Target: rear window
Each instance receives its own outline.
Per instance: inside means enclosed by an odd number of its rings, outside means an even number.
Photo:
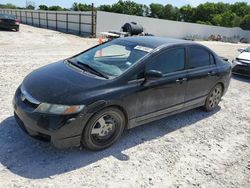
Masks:
[[[0,18],[9,19],[15,19],[17,17],[14,15],[4,14],[0,14]]]
[[[190,56],[189,66],[187,67],[191,68],[195,68],[205,66],[211,65],[209,64],[214,63],[214,60],[211,55],[207,50],[201,48],[195,47],[191,47],[189,50],[189,58]]]

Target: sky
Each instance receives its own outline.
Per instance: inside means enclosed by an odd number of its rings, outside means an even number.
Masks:
[[[35,2],[35,5],[38,6],[42,4],[44,4],[48,6],[57,5],[67,8],[70,8],[74,2],[77,2],[89,4],[94,3],[96,7],[97,6],[101,4],[112,4],[117,2],[119,0],[27,0],[30,1]],[[200,4],[200,3],[211,2],[221,2],[223,1],[225,3],[234,3],[238,1],[242,1],[250,3],[250,0],[214,0],[208,1],[210,0],[205,1],[199,0],[132,0],[135,2],[149,5],[151,3],[170,4],[179,7],[183,5],[189,4],[193,6],[196,6]],[[0,0],[0,4],[4,4],[9,3],[19,6],[24,7],[26,4],[26,0]]]

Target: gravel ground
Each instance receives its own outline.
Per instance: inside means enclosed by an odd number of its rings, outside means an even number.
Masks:
[[[11,102],[14,91],[28,73],[37,68],[52,62],[68,57],[85,49],[95,44],[98,39],[86,39],[53,31],[21,25],[21,32],[0,31],[0,100],[1,104],[0,113],[0,187],[83,187],[199,187],[250,187],[250,78],[233,77],[228,92],[220,104],[220,108],[216,112],[206,113],[198,109],[193,110],[127,131],[117,144],[106,150],[98,152],[76,149],[58,150],[49,144],[30,138],[19,129],[13,117],[13,112]],[[236,49],[247,45],[216,42],[200,42],[216,51],[220,55],[233,59],[237,54]]]

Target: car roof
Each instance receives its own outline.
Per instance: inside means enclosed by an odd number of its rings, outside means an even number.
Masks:
[[[15,19],[16,16],[11,14],[0,14],[0,17],[3,18]]]
[[[129,37],[121,38],[121,40],[124,40],[132,42],[138,43],[138,45],[147,46],[147,47],[156,48],[163,45],[178,44],[196,44],[195,42],[183,40],[181,39],[169,38],[165,37],[147,36],[138,36],[134,37]]]

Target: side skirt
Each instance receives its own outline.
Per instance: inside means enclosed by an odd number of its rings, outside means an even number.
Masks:
[[[158,111],[142,116],[129,120],[128,125],[128,129],[130,129],[138,126],[144,124],[152,122],[169,116],[183,112],[189,110],[202,106],[205,104],[205,99],[206,101],[207,96],[205,96],[188,102],[171,107],[163,110]]]

